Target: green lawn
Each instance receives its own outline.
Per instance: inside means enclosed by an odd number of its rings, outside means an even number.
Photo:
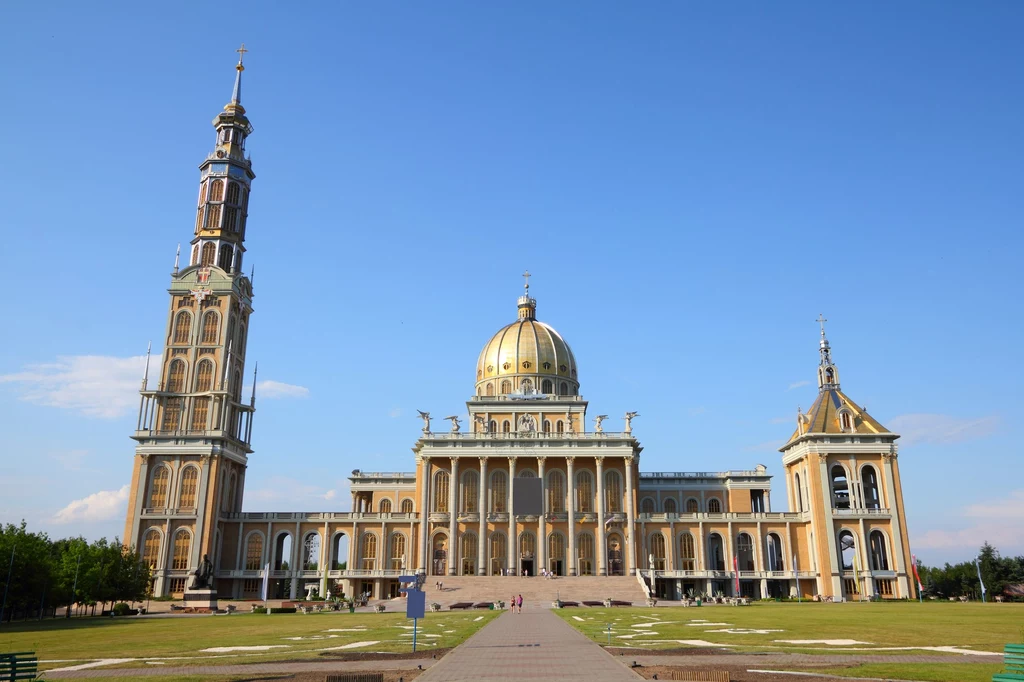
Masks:
[[[403,614],[333,613],[320,614],[291,614],[145,618],[90,618],[46,621],[0,626],[0,651],[35,651],[41,661],[70,661],[58,663],[41,663],[41,669],[50,669],[98,659],[123,659],[168,658],[166,665],[221,664],[318,657],[323,650],[358,644],[347,651],[411,652],[411,622]],[[432,613],[419,621],[418,650],[454,647],[502,612],[488,611]],[[216,647],[247,647],[274,646],[266,651],[245,650],[206,652],[200,650]],[[115,667],[147,665],[141,659],[111,665]]]
[[[1024,604],[934,603],[899,602],[830,604],[814,603],[799,604],[769,602],[743,607],[721,606],[655,608],[578,608],[557,610],[557,615],[602,645],[608,642],[607,627],[612,624],[611,643],[617,646],[634,646],[653,649],[683,647],[677,640],[701,640],[717,644],[732,644],[739,650],[798,650],[816,654],[842,650],[846,647],[815,643],[793,644],[776,640],[856,640],[867,644],[852,644],[851,648],[877,649],[887,647],[951,646],[1000,653],[1006,643],[1022,641],[1024,620]],[[654,618],[663,623],[636,628]],[[779,630],[775,632],[751,632],[754,630]],[[728,629],[740,632],[721,632]]]
[[[815,668],[814,672],[834,675],[842,677],[911,680],[929,682],[991,682],[992,676],[1003,669],[1002,664],[970,664],[952,665],[930,664],[864,664],[848,668],[823,669]]]

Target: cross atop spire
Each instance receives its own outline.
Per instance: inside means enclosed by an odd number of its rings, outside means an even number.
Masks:
[[[821,313],[816,320],[819,323],[821,336],[819,343],[819,352],[820,356],[818,381],[820,390],[824,390],[832,388],[839,389],[838,371],[831,356],[831,351],[829,343],[825,335],[824,323],[828,321]]]
[[[248,52],[243,43],[242,43],[241,47],[235,51],[239,53],[239,60],[236,66],[236,79],[232,96],[231,104],[237,105],[241,105],[241,75],[245,68],[243,64],[243,60],[244,54]]]
[[[524,271],[523,275],[524,279],[524,294],[518,298],[518,311],[519,319],[536,319],[536,300],[531,297],[529,291],[529,279],[532,275],[528,271]]]
[[[235,51],[239,53],[239,58],[238,67],[243,67],[238,70],[244,70],[243,61],[244,54],[250,51],[245,48],[244,41],[238,50]]]
[[[819,322],[821,329],[821,335],[824,339],[825,335],[824,323],[828,321],[820,312],[816,321]]]
[[[525,281],[524,284],[524,288],[527,296],[529,293],[529,279],[532,275],[528,271],[524,271],[523,276]]]

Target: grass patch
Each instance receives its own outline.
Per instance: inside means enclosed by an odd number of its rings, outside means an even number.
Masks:
[[[893,679],[932,682],[990,682],[994,674],[1003,670],[1003,664],[905,664],[865,664],[852,667],[815,669],[815,672],[843,677]]]
[[[554,612],[596,642],[607,644],[607,625],[612,624],[611,642],[613,646],[635,646],[654,649],[682,646],[675,640],[702,640],[716,644],[731,644],[735,650],[797,650],[818,654],[844,650],[848,647],[819,644],[786,644],[774,640],[854,640],[870,643],[851,647],[869,649],[887,647],[953,646],[1000,653],[1006,643],[1017,641],[1021,622],[1024,618],[1024,604],[933,603],[899,602],[825,604],[817,603],[795,604],[772,602],[745,607],[709,606],[698,608],[631,608],[558,610]],[[633,626],[650,621],[653,617],[662,623],[647,630]],[[720,632],[727,629],[742,630],[777,630],[781,632],[747,633]],[[695,623],[699,618],[709,622],[709,626]],[[583,623],[572,617],[584,618]]]
[[[323,650],[360,642],[378,642],[372,645],[343,651],[410,652],[412,621],[402,614],[332,613],[321,614],[295,614],[167,617],[163,618],[107,618],[58,620],[9,625],[0,628],[0,651],[35,651],[41,661],[74,661],[40,664],[41,670],[101,659],[145,659],[168,658],[166,665],[188,665],[200,659],[204,665],[228,664],[261,661],[317,658]],[[493,611],[430,614],[419,622],[418,651],[456,646],[501,613]],[[264,652],[242,651],[200,652],[209,647],[275,646]],[[138,660],[116,666],[149,666]]]

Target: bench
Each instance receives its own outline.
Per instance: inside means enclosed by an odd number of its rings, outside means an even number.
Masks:
[[[1024,644],[1006,644],[1004,650],[1004,671],[1000,673],[993,675],[992,682],[1019,682],[1024,681]]]
[[[468,609],[473,607],[473,602],[458,602],[450,605],[449,608],[450,610],[463,609],[463,610]]]
[[[384,682],[384,674],[380,672],[357,672],[355,673],[347,673],[326,675],[326,682]]]
[[[493,608],[493,602],[479,602],[474,604],[472,608],[477,609],[489,609]]]
[[[589,607],[603,607],[603,601],[596,601],[586,600],[581,602],[583,605]]]
[[[616,600],[611,600],[611,606],[615,607],[616,606],[622,606],[631,607],[633,602],[626,601]]]
[[[560,601],[561,605],[563,608],[568,607],[579,607],[579,602],[573,601]]]
[[[33,680],[37,679],[37,670],[38,664],[35,652],[0,653],[0,679],[7,681]]]

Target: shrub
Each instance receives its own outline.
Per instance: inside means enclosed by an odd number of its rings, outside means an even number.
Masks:
[[[122,616],[129,615],[132,610],[127,603],[120,602],[114,605],[112,611],[113,615],[118,616]]]
[[[281,613],[297,613],[297,607],[275,607],[270,609],[270,614]]]

